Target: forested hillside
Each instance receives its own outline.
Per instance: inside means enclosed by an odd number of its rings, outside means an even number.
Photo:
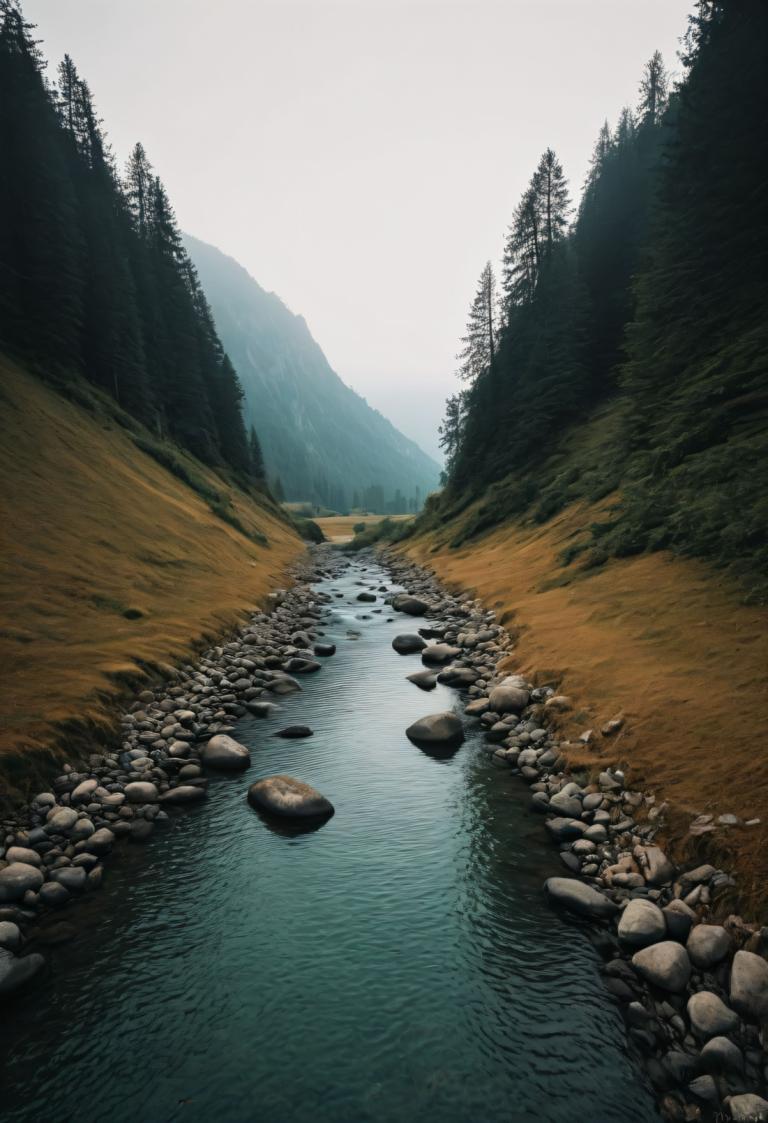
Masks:
[[[257,437],[246,435],[241,414],[241,390],[236,373],[222,347],[195,270],[183,246],[170,201],[141,144],[135,145],[122,175],[118,172],[89,88],[67,55],[54,76],[45,76],[45,63],[33,34],[14,0],[0,0],[0,350],[19,358],[72,395],[81,376],[114,398],[120,407],[159,438],[172,440],[209,464],[233,468],[241,477],[257,481],[263,473]]]
[[[403,513],[419,508],[426,495],[438,485],[439,467],[413,442],[405,437],[337,377],[302,317],[293,314],[275,294],[266,292],[238,263],[211,246],[185,235],[185,243],[211,302],[218,330],[239,372],[245,394],[245,416],[257,424],[270,479],[276,492],[283,492],[288,499],[313,501],[343,512],[360,506],[379,512]]]
[[[609,558],[665,548],[727,566],[755,599],[765,595],[768,569],[768,498],[765,491],[768,428],[768,212],[765,179],[768,162],[768,7],[760,0],[700,0],[684,41],[682,82],[670,90],[663,60],[654,54],[642,77],[638,105],[623,110],[615,126],[601,129],[577,208],[557,155],[547,147],[513,216],[506,240],[499,283],[489,262],[481,276],[461,354],[461,388],[449,401],[441,436],[448,460],[448,486],[429,516],[433,523],[457,516],[455,546],[509,517],[543,523],[575,499],[610,500],[606,514],[575,537],[561,560],[592,568]]]

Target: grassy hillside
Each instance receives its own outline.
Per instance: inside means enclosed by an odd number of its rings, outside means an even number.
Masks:
[[[0,571],[0,664],[0,772],[9,780],[30,770],[30,761],[68,731],[92,723],[95,733],[106,725],[109,702],[127,680],[138,678],[146,668],[178,659],[203,637],[222,632],[284,579],[286,566],[304,547],[269,499],[249,495],[171,446],[160,445],[84,384],[78,390],[79,401],[67,400],[19,367],[0,359],[0,470],[4,483],[2,567]]]
[[[740,869],[746,894],[756,902],[768,876],[768,759],[762,749],[768,681],[768,609],[744,604],[729,579],[704,564],[661,551],[624,559],[608,559],[598,566],[584,564],[584,554],[564,568],[561,559],[589,537],[589,528],[609,519],[611,501],[572,503],[550,520],[513,520],[484,533],[478,532],[484,504],[476,503],[447,524],[419,533],[401,546],[453,586],[471,590],[496,611],[518,640],[509,665],[555,685],[572,700],[572,710],[562,718],[563,736],[576,742],[585,729],[594,730],[592,743],[571,749],[572,764],[597,769],[609,762],[628,764],[633,780],[671,802],[673,840],[684,849],[698,845],[687,830],[695,814],[733,812],[742,818],[763,817],[760,826],[721,829],[710,837]],[[618,735],[602,737],[601,726],[621,712],[626,723]]]

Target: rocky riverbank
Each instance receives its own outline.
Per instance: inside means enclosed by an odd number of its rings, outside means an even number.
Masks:
[[[37,920],[47,920],[46,935],[55,941],[74,937],[77,931],[66,918],[79,897],[98,889],[113,851],[124,842],[143,843],[169,823],[177,810],[206,798],[207,772],[237,771],[249,764],[249,752],[230,737],[238,719],[249,713],[262,717],[271,711],[280,696],[301,691],[300,677],[317,671],[335,649],[319,641],[318,632],[323,613],[322,599],[311,590],[310,583],[347,564],[333,552],[325,549],[295,568],[292,588],[271,593],[269,611],[255,613],[237,635],[205,652],[196,665],[184,664],[154,689],[143,690],[122,716],[122,742],[111,752],[92,754],[88,760],[64,764],[62,772],[24,808],[1,822],[3,842],[0,852],[0,1000],[14,995],[46,968],[45,956],[33,948],[40,945]],[[62,918],[60,923],[49,923],[56,913]]]
[[[431,575],[396,554],[386,559],[396,578],[411,594],[399,604],[405,612],[426,613],[440,621],[419,632],[437,643],[420,649],[425,665],[444,664],[436,679],[466,691],[465,717],[484,726],[491,764],[517,774],[531,787],[531,807],[544,816],[544,826],[559,849],[566,876],[550,878],[543,887],[553,905],[587,922],[602,956],[605,984],[623,1007],[631,1049],[645,1069],[657,1095],[662,1117],[673,1122],[710,1119],[768,1121],[768,931],[732,914],[717,922],[719,897],[735,883],[728,873],[709,865],[677,869],[654,840],[663,826],[665,805],[658,806],[653,795],[628,789],[622,770],[607,769],[594,777],[569,775],[551,719],[561,702],[553,686],[540,687],[497,670],[512,640],[480,603],[448,595]],[[397,650],[420,650],[401,637]],[[419,674],[410,677],[427,689],[430,682]],[[456,736],[456,729],[445,728],[445,736]]]
[[[631,1050],[647,1071],[665,1119],[704,1120],[722,1111],[735,1120],[768,1118],[766,1038],[768,1015],[767,933],[732,916],[716,924],[719,895],[733,884],[727,873],[708,866],[677,870],[655,842],[665,814],[649,794],[627,790],[621,770],[607,770],[595,778],[568,775],[550,719],[559,704],[556,692],[498,670],[513,641],[481,604],[447,593],[429,574],[397,556],[387,559],[393,578],[408,591],[396,596],[375,581],[362,581],[358,601],[375,611],[387,605],[404,620],[403,634],[393,641],[406,673],[416,659],[422,668],[406,676],[425,696],[424,717],[408,727],[408,737],[431,752],[453,751],[469,721],[484,728],[490,767],[517,774],[531,786],[533,806],[561,853],[565,876],[548,879],[545,890],[550,900],[586,926],[604,961],[605,984],[624,1009]],[[3,821],[4,847],[0,861],[0,996],[19,992],[47,967],[35,933],[46,926],[66,938],[78,898],[98,888],[106,866],[124,841],[142,842],[161,830],[186,806],[205,799],[209,772],[238,770],[248,763],[247,751],[230,737],[239,718],[269,714],[280,696],[301,691],[301,676],[314,674],[335,649],[322,641],[323,615],[332,598],[312,591],[309,582],[341,571],[348,562],[322,546],[297,571],[293,588],[274,593],[270,610],[254,614],[238,635],[206,652],[196,666],[180,666],[174,677],[140,694],[123,716],[123,739],[114,751],[71,764],[13,820]],[[429,714],[429,691],[439,681],[465,693],[464,713]],[[293,726],[281,731],[287,736],[311,736],[310,728]]]

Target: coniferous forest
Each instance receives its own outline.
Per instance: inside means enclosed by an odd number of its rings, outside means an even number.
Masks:
[[[242,391],[236,373],[219,340],[208,304],[182,241],[170,200],[142,145],[137,142],[122,172],[117,168],[88,85],[67,55],[50,79],[33,31],[14,0],[0,0],[0,252],[0,341],[2,349],[21,358],[64,388],[79,375],[112,396],[121,408],[160,437],[171,439],[208,464],[228,467],[254,481],[264,472],[256,431],[246,434],[241,411]]]
[[[543,522],[576,498],[597,501],[619,492],[608,517],[591,527],[591,541],[579,547],[588,565],[661,547],[728,565],[759,596],[768,570],[768,500],[765,493],[768,329],[768,197],[764,183],[768,167],[768,8],[759,0],[700,0],[684,41],[682,81],[671,85],[661,55],[653,54],[641,78],[638,102],[600,130],[578,206],[556,153],[546,149],[512,215],[498,283],[489,262],[482,272],[459,359],[460,390],[449,400],[441,434],[447,460],[447,487],[440,504],[440,518],[484,497],[456,544],[508,517],[523,515]],[[588,448],[579,447],[580,429],[590,418],[597,431]]]

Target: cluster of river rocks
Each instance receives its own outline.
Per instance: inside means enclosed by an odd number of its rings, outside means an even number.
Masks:
[[[719,892],[734,884],[728,874],[709,865],[678,870],[654,841],[664,814],[652,796],[626,788],[622,771],[605,768],[592,783],[571,777],[550,718],[565,702],[551,686],[535,687],[520,676],[504,674],[498,667],[513,645],[509,635],[480,603],[449,594],[431,575],[395,554],[386,560],[396,581],[409,592],[395,595],[375,582],[362,581],[358,601],[412,617],[430,617],[424,626],[397,636],[392,645],[401,656],[420,656],[422,668],[406,677],[425,692],[439,681],[466,693],[463,719],[454,711],[428,714],[405,731],[414,743],[435,753],[453,752],[463,739],[466,720],[481,723],[491,764],[519,775],[531,786],[532,804],[559,850],[567,875],[548,879],[544,889],[554,904],[584,921],[602,954],[606,986],[623,1006],[630,1042],[649,1075],[665,1119],[687,1121],[712,1118],[768,1123],[768,1038],[768,932],[731,915],[721,923],[711,922]],[[209,771],[239,771],[250,764],[249,750],[231,737],[239,717],[272,714],[280,697],[301,690],[300,676],[314,673],[336,649],[322,641],[322,620],[332,596],[313,591],[310,582],[339,573],[348,562],[323,546],[299,569],[292,589],[273,592],[268,610],[255,613],[234,639],[208,650],[195,665],[186,665],[155,689],[143,691],[122,718],[122,741],[114,752],[93,754],[86,764],[70,765],[14,819],[3,822],[4,840],[0,855],[0,998],[18,990],[46,966],[40,952],[24,952],[25,936],[35,920],[99,886],[105,859],[121,840],[144,841],[179,808],[205,799]],[[249,802],[262,813],[323,820],[334,813],[329,800],[293,776],[264,777],[248,789]],[[309,727],[288,725],[280,734],[289,737],[311,736]]]
[[[566,749],[552,729],[551,716],[568,703],[552,686],[535,687],[520,676],[501,673],[497,666],[513,645],[509,636],[480,604],[447,595],[432,576],[396,555],[388,559],[398,581],[410,591],[393,604],[404,612],[434,614],[440,623],[396,638],[392,646],[402,654],[419,653],[426,669],[408,677],[425,690],[440,681],[466,691],[465,716],[482,725],[492,764],[521,776],[531,786],[532,804],[558,848],[567,876],[548,878],[544,890],[554,905],[584,920],[604,959],[605,984],[623,1006],[631,1044],[651,1080],[664,1119],[690,1121],[714,1118],[766,1123],[768,1114],[768,931],[731,914],[719,924],[711,920],[720,893],[734,884],[730,875],[708,864],[678,870],[654,840],[663,821],[664,805],[657,806],[653,795],[627,789],[623,772],[606,767],[593,781],[578,782],[566,769]],[[464,723],[454,712],[431,714],[408,728],[407,734],[416,744],[454,746],[464,737]]]
[[[310,583],[347,564],[336,555],[324,553],[300,566],[293,587],[273,593],[266,611],[255,613],[234,638],[205,652],[196,665],[184,665],[158,687],[142,691],[121,719],[122,737],[114,752],[92,754],[86,763],[64,764],[60,775],[12,819],[3,820],[0,853],[0,1000],[20,990],[45,967],[45,957],[39,951],[23,951],[36,920],[66,906],[100,886],[107,857],[122,840],[144,842],[169,821],[174,810],[206,799],[209,772],[235,772],[249,767],[250,751],[230,736],[238,719],[248,714],[264,717],[276,711],[280,697],[302,690],[299,677],[315,672],[336,649],[319,638],[325,598],[311,590]],[[324,819],[334,812],[331,804],[309,786],[290,776],[263,777],[249,788],[248,801],[260,811],[295,819]],[[52,926],[52,939],[73,937],[76,930],[65,921]],[[279,732],[288,737],[312,735],[307,727],[289,726]]]

